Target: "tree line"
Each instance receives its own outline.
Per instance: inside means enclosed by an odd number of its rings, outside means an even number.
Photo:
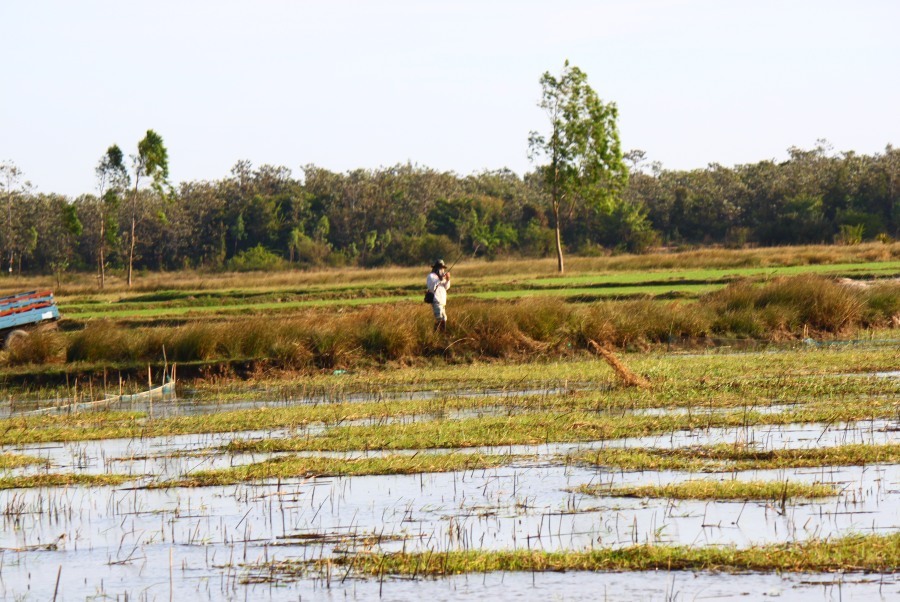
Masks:
[[[131,263],[137,270],[306,268],[328,266],[426,265],[435,258],[471,254],[492,258],[502,256],[544,257],[554,255],[556,215],[548,182],[539,169],[521,177],[507,169],[462,176],[410,164],[337,173],[310,164],[296,174],[284,167],[238,162],[227,177],[214,181],[184,182],[174,188],[139,185],[140,177],[109,176],[109,153],[99,160],[97,192],[76,197],[34,192],[12,162],[0,163],[0,198],[4,216],[0,239],[6,273],[59,273],[70,270],[103,272],[110,268],[127,272]],[[642,252],[659,245],[781,245],[829,242],[847,243],[900,237],[900,150],[889,147],[874,155],[832,152],[821,143],[811,150],[791,148],[786,162],[764,161],[730,168],[715,164],[696,170],[668,170],[657,164],[647,164],[639,150],[624,154],[631,172],[620,194],[599,204],[577,204],[559,229],[566,248],[577,253]]]
[[[582,70],[566,61],[560,74],[542,74],[540,106],[550,127],[528,135],[528,155],[540,165],[522,177],[506,169],[461,176],[410,164],[337,173],[312,165],[303,166],[297,176],[287,167],[237,162],[227,177],[216,181],[185,182],[174,189],[168,181],[168,155],[162,137],[150,129],[127,160],[119,145],[111,145],[97,162],[95,192],[72,199],[58,194],[35,194],[13,162],[0,162],[0,190],[6,214],[0,242],[8,273],[95,270],[102,289],[108,267],[125,271],[130,286],[133,270],[213,269],[256,270],[334,266],[426,265],[436,258],[466,255],[544,257],[556,252],[559,272],[564,270],[563,248],[586,255],[615,251],[642,252],[660,245],[778,245],[832,242],[851,244],[871,239],[893,240],[900,231],[900,152],[889,146],[878,154],[834,153],[823,140],[810,150],[791,148],[786,162],[766,161],[729,168],[717,164],[691,171],[667,170],[658,163],[648,163],[642,150],[623,153],[617,127],[617,106],[599,99]]]

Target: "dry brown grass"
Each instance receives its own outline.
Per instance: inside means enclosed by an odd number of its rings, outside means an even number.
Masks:
[[[627,270],[645,270],[758,267],[888,261],[900,259],[900,241],[891,244],[869,243],[853,246],[819,245],[749,249],[704,249],[675,252],[661,252],[638,255],[613,255],[602,257],[568,257],[567,262],[569,274],[613,272]],[[287,287],[395,282],[402,284],[419,284],[423,279],[423,266],[366,269],[360,268],[336,268],[305,271],[263,272],[206,272],[191,270],[175,272],[138,274],[133,287],[127,287],[124,276],[113,272],[109,273],[104,294],[113,298],[125,292],[153,292],[161,290],[190,290],[207,291],[229,289],[277,290]],[[540,259],[514,259],[493,261],[463,260],[454,268],[454,273],[464,280],[474,280],[488,277],[509,276],[524,278],[557,275],[555,258]],[[64,274],[61,287],[57,288],[54,276],[14,276],[4,279],[0,293],[45,288],[54,289],[58,297],[98,293],[96,276],[92,273]]]
[[[596,344],[607,349],[636,348],[641,349],[678,340],[705,342],[709,337],[746,338],[766,341],[834,337],[861,329],[889,327],[900,308],[900,283],[866,288],[846,287],[821,276],[778,278],[764,284],[737,282],[696,302],[638,300],[572,304],[548,297],[512,301],[461,299],[453,301],[447,335],[433,332],[431,310],[420,303],[407,302],[352,308],[303,310],[280,316],[233,317],[178,325],[135,326],[106,320],[93,320],[81,331],[30,339],[7,363],[50,363],[57,361],[117,363],[161,362],[164,358],[182,363],[196,361],[265,360],[291,369],[336,369],[394,362],[404,364],[436,357],[453,362],[493,358],[511,360],[540,356],[564,356],[589,350]],[[639,381],[625,375],[625,381],[640,386]]]

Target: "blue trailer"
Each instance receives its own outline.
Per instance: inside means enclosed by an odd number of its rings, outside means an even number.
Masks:
[[[54,324],[60,317],[59,311],[51,291],[44,290],[20,293],[0,298],[0,340],[6,348],[25,337],[29,331]]]

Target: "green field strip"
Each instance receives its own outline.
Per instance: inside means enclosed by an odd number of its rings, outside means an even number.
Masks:
[[[786,276],[801,274],[816,274],[877,277],[891,277],[900,275],[900,261],[876,263],[821,264],[780,267],[641,271],[540,278],[510,281],[508,276],[472,279],[457,287],[454,296],[487,299],[514,299],[532,296],[562,296],[604,298],[677,294],[695,296],[717,289],[738,278]],[[244,313],[250,311],[277,311],[308,307],[355,306],[419,300],[419,295],[415,285],[407,282],[393,282],[379,285],[356,283],[338,286],[330,285],[313,285],[308,287],[258,290],[248,289],[230,289],[214,295],[207,291],[186,291],[174,290],[138,295],[113,303],[95,303],[80,299],[71,304],[61,303],[61,313],[72,319],[143,317],[164,317],[217,314],[223,315]]]
[[[724,285],[708,284],[681,284],[674,282],[670,284],[613,287],[605,288],[554,288],[496,291],[469,293],[462,296],[484,299],[510,299],[530,297],[551,296],[584,297],[588,298],[597,297],[609,298],[622,297],[630,297],[644,295],[652,297],[677,293],[694,296],[720,288]]]
[[[900,260],[891,262],[801,265],[796,266],[737,268],[645,271],[636,272],[592,274],[564,277],[553,277],[529,279],[525,283],[537,286],[556,287],[589,283],[609,285],[657,282],[662,279],[676,283],[680,280],[709,282],[756,276],[783,276],[803,274],[843,274],[849,276],[877,276],[881,277],[900,276]]]

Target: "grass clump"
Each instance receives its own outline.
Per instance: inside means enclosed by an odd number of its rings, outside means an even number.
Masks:
[[[689,500],[737,501],[776,501],[797,498],[813,499],[838,495],[839,491],[832,486],[818,483],[810,484],[792,482],[756,481],[738,481],[693,480],[684,482],[661,485],[625,486],[581,485],[573,491],[578,493],[595,496],[609,497],[654,498]]]
[[[764,285],[745,280],[728,286],[707,296],[707,301],[714,316],[712,325],[714,330],[733,334],[758,337],[767,331],[788,338],[798,337],[798,333],[840,333],[851,327],[861,327],[880,323],[885,325],[891,316],[881,300],[882,294],[874,295],[868,291],[844,285],[824,277],[813,275],[802,275],[788,278],[778,278]],[[892,287],[896,295],[898,287]],[[870,299],[876,304],[869,306]]]
[[[48,460],[36,457],[10,453],[0,453],[0,469],[7,470],[29,466],[42,465],[48,465]]]
[[[103,320],[90,323],[82,330],[73,334],[70,338],[66,352],[66,362],[89,361],[101,361],[118,362],[142,359],[137,352],[135,341],[139,338],[143,338],[142,334],[133,329],[121,327],[110,321]]]
[[[380,457],[350,459],[294,456],[271,459],[263,462],[217,470],[195,472],[181,479],[154,484],[155,488],[219,486],[273,479],[408,474],[434,473],[483,469],[505,465],[515,460],[516,456],[451,453],[439,454],[395,455]]]
[[[594,465],[629,470],[675,470],[695,472],[715,472],[819,467],[826,466],[857,466],[881,463],[900,463],[900,444],[886,444],[882,445],[856,444],[805,449],[782,449],[765,451],[743,446],[722,444],[713,446],[700,446],[672,449],[610,449],[594,450],[574,455],[572,459]]]
[[[893,573],[900,564],[900,532],[884,535],[853,535],[835,539],[756,546],[744,549],[708,546],[700,547],[656,545],[641,545],[615,549],[607,548],[584,551],[552,552],[533,550],[497,551],[462,551],[374,554],[368,553],[342,556],[312,561],[282,561],[264,565],[267,578],[296,577],[310,572],[336,574],[335,565],[360,576],[380,577],[384,575],[436,577],[460,574],[499,572],[704,570],[740,572],[745,571],[828,572],[848,571]]]
[[[23,339],[12,346],[4,353],[7,365],[22,365],[31,364],[35,365],[48,364],[53,364],[61,362],[65,356],[65,338],[59,333],[52,330],[37,330],[27,334]]]
[[[84,486],[103,486],[118,485],[134,478],[124,475],[114,475],[110,474],[98,475],[74,474],[59,474],[49,473],[43,474],[0,478],[0,490],[27,488],[49,487]]]

